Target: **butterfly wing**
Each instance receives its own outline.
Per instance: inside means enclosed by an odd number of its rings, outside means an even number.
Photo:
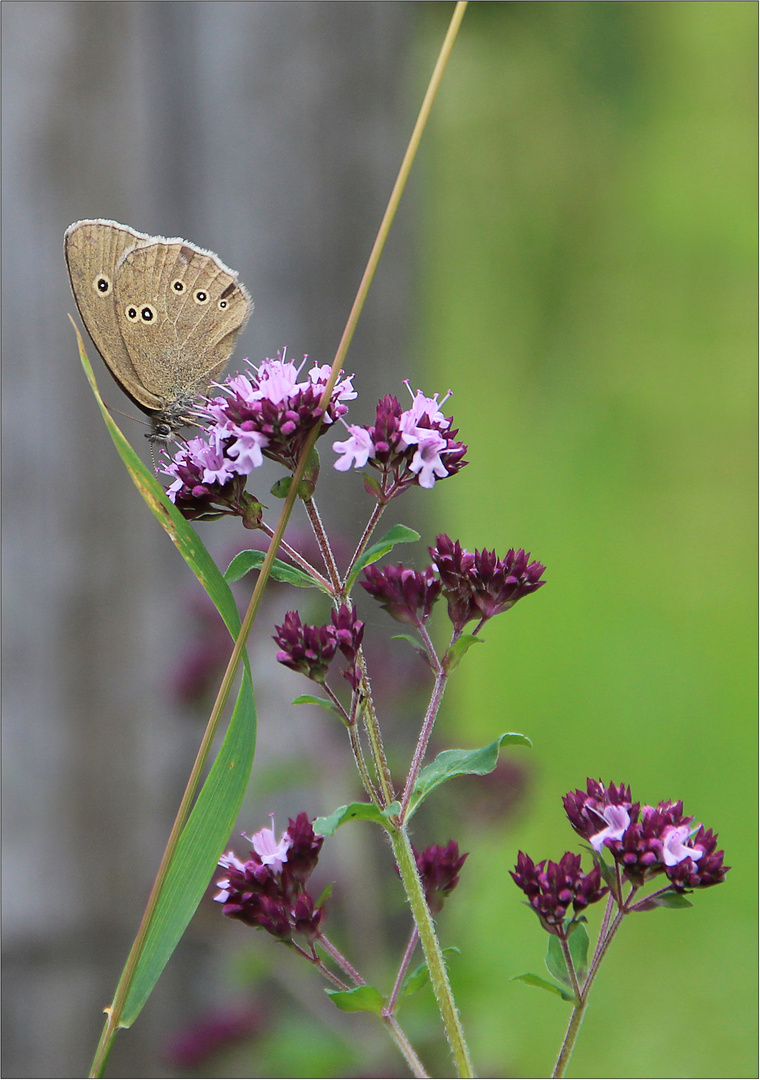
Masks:
[[[64,249],[72,290],[80,315],[90,337],[115,380],[140,408],[147,412],[160,407],[160,401],[145,388],[130,358],[129,352],[120,331],[117,317],[115,288],[118,266],[125,253],[135,246],[150,239],[147,235],[115,222],[103,219],[90,219],[75,222],[65,232]]]
[[[152,238],[127,250],[122,257],[116,272],[116,319],[132,365],[144,387],[160,400],[165,410],[208,389],[209,382],[219,376],[228,362],[238,335],[250,316],[252,303],[245,287],[237,281],[237,276],[214,255],[186,241]]]

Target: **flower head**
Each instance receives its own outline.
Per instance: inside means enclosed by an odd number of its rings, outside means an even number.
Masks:
[[[601,870],[596,864],[590,873],[583,875],[581,868],[581,856],[567,851],[558,863],[544,860],[536,865],[524,852],[519,852],[515,870],[509,872],[515,882],[525,893],[528,903],[537,914],[545,930],[563,937],[565,919],[571,906],[576,914],[602,898],[609,890],[601,885]]]
[[[241,516],[246,528],[257,528],[261,518],[261,505],[245,491],[246,476],[236,471],[236,465],[225,453],[224,443],[218,440],[214,432],[210,438],[197,436],[179,448],[172,459],[162,463],[161,472],[174,479],[167,491],[167,495],[188,520],[210,520],[224,515]]]
[[[432,915],[437,914],[443,907],[445,900],[459,882],[459,874],[469,853],[460,855],[457,842],[451,839],[446,846],[432,845],[419,853],[414,849],[415,858],[424,889],[427,903]]]
[[[397,398],[388,394],[378,402],[374,426],[346,425],[350,438],[333,442],[333,448],[340,456],[334,467],[340,471],[356,468],[363,469],[368,465],[382,474],[377,490],[384,503],[414,484],[428,489],[433,487],[436,481],[452,475],[464,466],[465,445],[456,439],[457,430],[452,429],[452,418],[445,418],[439,407],[437,394],[430,398],[417,391],[408,410],[404,411]]]
[[[233,437],[227,452],[236,460],[243,459],[253,467],[261,464],[261,454],[292,469],[296,465],[306,439],[315,425],[319,425],[321,434],[348,410],[345,402],[356,397],[349,376],[335,385],[325,410],[320,409],[319,404],[330,374],[330,367],[316,365],[308,372],[305,380],[299,381],[302,365],[298,367],[280,354],[276,360],[267,359],[253,370],[256,374],[235,376],[222,385],[225,395],[212,398],[201,412],[208,416],[226,437]]]
[[[344,605],[331,613],[331,623],[323,626],[315,626],[302,623],[298,612],[287,612],[282,626],[276,626],[277,633],[273,638],[281,647],[277,655],[279,662],[317,682],[324,683],[330,663],[339,649],[349,663],[343,674],[356,691],[362,674],[358,662],[358,654],[364,631],[364,623],[356,617],[356,608]]]
[[[357,618],[356,607],[342,604],[339,609],[331,611],[331,619],[338,648],[348,662],[348,666],[343,670],[343,677],[347,679],[353,690],[357,690],[362,677],[362,673],[358,658],[364,632],[364,623]]]
[[[333,626],[318,627],[302,623],[297,611],[286,612],[283,624],[275,627],[277,631],[274,639],[280,647],[277,657],[277,661],[317,682],[324,683],[329,665],[334,656],[338,646]]]
[[[683,801],[662,800],[656,807],[632,802],[630,788],[623,785],[607,787],[599,781],[588,778],[586,792],[577,789],[563,797],[563,804],[573,827],[598,852],[608,850],[626,879],[637,886],[664,872],[678,890],[722,882],[728,869],[722,865],[723,852],[715,852],[716,840],[712,832],[694,824],[694,818],[683,815]]]
[[[563,805],[574,830],[598,850],[608,836],[602,834],[609,830],[618,828],[622,825],[624,830],[633,818],[639,814],[639,804],[631,802],[630,788],[623,785],[606,787],[600,782],[588,777],[586,791],[577,790],[567,794],[563,799]],[[593,842],[601,837],[599,845]]]
[[[319,928],[324,916],[324,909],[315,907],[313,899],[306,891],[305,884],[316,865],[324,838],[316,835],[306,814],[301,812],[296,819],[290,819],[287,830],[277,842],[273,829],[264,828],[248,839],[252,847],[250,859],[243,863],[232,851],[222,856],[218,864],[226,870],[226,876],[217,881],[219,891],[214,898],[223,905],[223,915],[240,920],[254,927],[262,928],[283,942],[292,943],[294,936],[302,936],[312,946],[319,933]]]
[[[529,562],[530,555],[522,549],[510,549],[502,560],[492,551],[482,550],[471,553],[463,549],[458,541],[453,541],[444,534],[437,536],[436,547],[429,550],[443,585],[443,591],[448,603],[449,616],[456,630],[460,632],[466,623],[475,619],[481,623],[510,608],[521,598],[535,591],[546,583],[540,578],[546,567],[536,561]]]
[[[432,566],[421,572],[399,566],[388,566],[381,569],[374,565],[367,566],[364,571],[365,580],[359,583],[397,621],[419,627],[427,620],[442,589],[442,583],[436,575]]]
[[[678,893],[688,889],[703,888],[723,882],[730,867],[723,865],[724,850],[716,851],[718,835],[700,825],[690,838],[691,852],[678,863],[666,865],[665,873]]]
[[[330,368],[315,365],[300,382],[301,369],[280,354],[276,360],[266,360],[249,374],[237,374],[218,386],[224,393],[209,400],[196,411],[208,424],[201,434],[185,443],[161,468],[173,481],[167,493],[186,517],[196,519],[232,514],[242,516],[247,527],[258,527],[258,520],[251,526],[250,496],[245,495],[246,478],[268,458],[294,469],[310,431],[318,424],[320,435],[347,411],[346,401],[356,397],[349,377],[335,385],[325,411],[319,404],[330,373]]]

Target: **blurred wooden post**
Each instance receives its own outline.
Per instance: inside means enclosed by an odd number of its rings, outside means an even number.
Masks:
[[[187,638],[179,590],[194,592],[191,576],[132,488],[108,440],[82,375],[66,313],[73,310],[62,254],[62,233],[71,220],[95,216],[114,218],[151,233],[180,235],[214,250],[240,274],[254,296],[256,311],[235,355],[260,360],[284,346],[330,364],[414,117],[406,70],[416,5],[285,3],[9,3],[3,5],[5,187],[4,211],[5,773],[5,892],[4,1075],[83,1075],[134,931],[200,731],[167,700],[166,683]],[[413,190],[405,201],[349,358],[370,421],[373,400],[407,372]],[[203,981],[204,956],[189,945],[173,959],[135,1030],[119,1038],[108,1075],[159,1076],[161,1039],[202,1005],[214,1003]],[[131,411],[90,349],[108,404]],[[137,444],[139,429],[122,422]]]

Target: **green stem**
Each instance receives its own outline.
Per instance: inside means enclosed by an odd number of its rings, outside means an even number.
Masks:
[[[471,1078],[475,1076],[464,1034],[449,980],[444,958],[437,937],[434,924],[427,905],[412,848],[406,828],[390,828],[389,833],[399,871],[419,935],[432,985],[459,1077]]]
[[[356,764],[362,780],[363,787],[372,801],[379,809],[383,809],[383,805],[370,776],[364,756],[359,736],[358,724],[354,723],[348,727],[350,743]]]
[[[586,1009],[585,1001],[574,1006],[568,1027],[555,1068],[552,1074],[552,1078],[564,1077]]]
[[[401,803],[402,807],[400,815],[401,821],[406,818],[407,811],[415,783],[420,771],[422,764],[447,684],[448,674],[441,668],[436,674],[434,687],[408,775]]]
[[[360,690],[363,700],[361,709],[373,762],[381,792],[382,803],[385,808],[395,800],[395,793],[392,778],[384,748],[379,724],[376,713],[363,649],[360,647],[356,658],[362,672]]]
[[[428,1074],[405,1034],[394,1017],[390,1016],[383,1016],[382,1019],[392,1038],[403,1055],[413,1076],[417,1078],[428,1078]]]
[[[612,939],[621,925],[625,912],[619,911],[606,934],[600,936],[592,963],[581,990],[578,994],[578,1000],[573,1010],[552,1077],[563,1077],[570,1060],[585,1012],[591,988]],[[570,971],[574,974],[568,952],[566,959]],[[574,987],[578,987],[574,979]]]
[[[340,576],[331,547],[316,504],[312,497],[303,501],[308,516],[324,562],[330,578],[337,605],[339,601],[338,596],[341,586]]]

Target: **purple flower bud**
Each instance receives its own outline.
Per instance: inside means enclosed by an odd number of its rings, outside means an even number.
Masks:
[[[354,662],[362,642],[364,631],[364,623],[357,618],[355,605],[350,608],[343,603],[338,610],[331,613],[331,618],[338,647],[345,658]]]
[[[277,634],[272,637],[282,649],[277,655],[277,661],[317,682],[323,683],[330,663],[334,656],[338,646],[334,626],[317,627],[301,623],[300,617],[297,612],[287,612],[282,626],[276,626]]]
[[[421,627],[429,616],[442,588],[442,583],[435,575],[432,566],[421,572],[405,568],[401,564],[380,569],[374,565],[367,566],[364,571],[365,580],[360,583],[365,590],[376,599],[385,610],[397,621]]]
[[[476,550],[474,554],[463,550],[458,541],[454,542],[444,534],[437,536],[436,547],[429,550],[443,584],[443,590],[448,602],[449,617],[456,631],[460,633],[467,622],[476,619],[481,623],[510,608],[521,598],[535,591],[546,583],[540,578],[546,567],[536,561],[529,562],[530,555],[522,549],[510,549],[502,560],[497,558],[494,551]]]
[[[600,869],[597,864],[589,874],[584,875],[581,870],[581,856],[567,851],[558,863],[545,860],[536,865],[525,853],[519,852],[515,871],[509,871],[514,881],[523,891],[546,931],[564,937],[564,922],[571,905],[576,913],[597,902],[609,891],[607,887],[602,887]]]
[[[214,898],[223,905],[222,911],[225,916],[237,919],[251,926],[263,929],[283,942],[292,942],[294,936],[303,936],[312,947],[325,913],[322,908],[316,908],[313,899],[306,891],[305,884],[316,865],[324,838],[315,835],[312,824],[304,812],[290,820],[288,829],[277,844],[273,829],[264,828],[251,837],[253,848],[250,859],[244,864],[230,851],[220,859],[220,864],[226,871],[226,876],[217,882],[220,890]]]
[[[445,900],[459,882],[459,873],[467,857],[468,852],[460,856],[457,842],[451,839],[446,846],[432,845],[419,854],[413,848],[418,869],[423,885],[428,906],[433,915],[437,914],[443,907]]]

